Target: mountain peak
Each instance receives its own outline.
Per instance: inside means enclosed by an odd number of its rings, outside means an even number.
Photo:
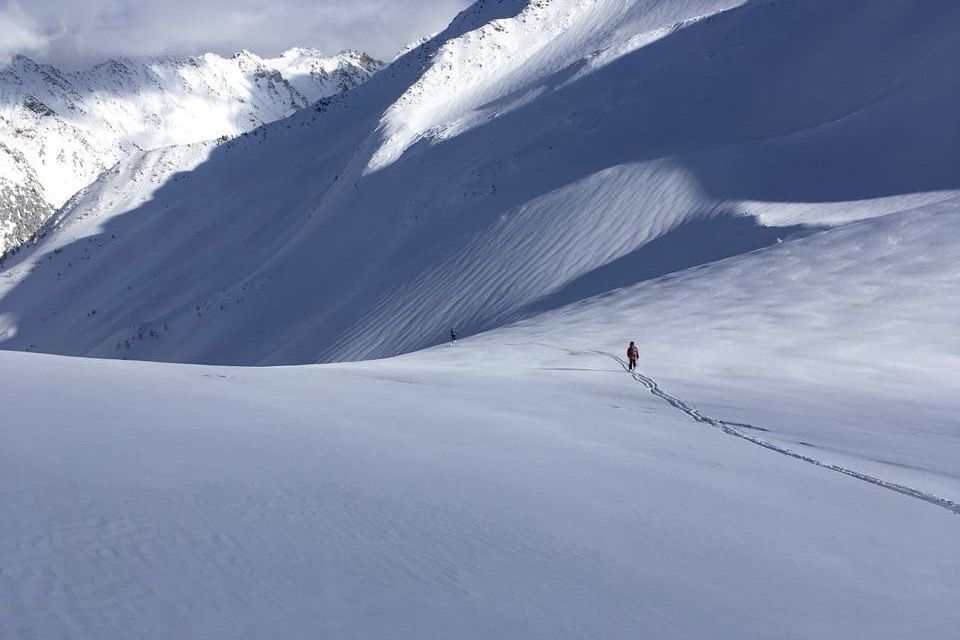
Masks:
[[[231,56],[232,59],[245,59],[247,58],[259,60],[261,59],[258,55],[252,52],[247,49],[242,49]]]
[[[296,46],[282,52],[279,57],[286,59],[306,56],[316,58],[323,58],[327,56],[318,48]]]

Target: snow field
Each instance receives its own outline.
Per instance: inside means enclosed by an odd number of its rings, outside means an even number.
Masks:
[[[1,354],[0,365],[11,373],[2,388],[4,460],[0,477],[3,506],[0,595],[2,635],[13,637],[315,637],[319,635],[413,638],[744,637],[810,638],[865,634],[875,638],[950,638],[957,622],[957,516],[943,509],[764,451],[700,426],[650,395],[602,356],[525,347],[510,367],[484,365],[467,340],[445,351],[359,365],[267,369],[221,368],[68,359],[32,354]]]

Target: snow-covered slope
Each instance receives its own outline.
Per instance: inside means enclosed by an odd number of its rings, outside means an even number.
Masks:
[[[392,355],[440,341],[452,324],[470,334],[612,289],[804,233],[793,225],[832,225],[947,202],[957,194],[960,124],[954,114],[960,90],[952,68],[960,45],[953,33],[960,6],[952,2],[773,2],[558,0],[551,2],[479,2],[457,18],[445,32],[403,56],[359,89],[214,148],[205,162],[169,181],[136,178],[148,160],[138,157],[73,201],[59,224],[41,243],[8,264],[0,300],[6,347],[72,354],[215,363],[295,363]]]
[[[14,170],[1,166],[0,178],[57,208],[106,169],[135,151],[231,136],[284,117],[313,102],[360,85],[382,65],[359,52],[345,52],[329,59],[316,50],[297,48],[273,59],[262,59],[246,50],[228,59],[212,55],[112,60],[87,70],[67,73],[21,56],[0,72],[0,144],[22,156]],[[21,235],[32,233],[38,225],[17,221]],[[17,171],[34,173],[40,188],[17,175]],[[18,197],[21,209],[30,210],[30,197]],[[1,214],[0,221],[13,221],[10,215]],[[1,253],[11,244],[0,244]]]
[[[960,285],[957,202],[878,217],[625,288],[485,334],[389,360],[319,366],[260,368],[188,366],[0,353],[0,428],[4,461],[0,468],[0,528],[0,636],[282,638],[329,636],[420,638],[763,638],[829,639],[839,637],[952,639],[960,622],[960,468],[960,345],[955,328]],[[141,165],[142,175],[163,175],[172,164],[200,163],[209,148],[198,146],[160,166]],[[641,373],[631,378],[616,360],[631,337],[641,344]],[[167,326],[144,326],[140,344],[162,343]],[[638,255],[629,267],[642,272],[649,263]],[[653,241],[641,251],[671,253]]]
[[[536,345],[536,333],[510,332],[518,346],[492,336],[390,361],[314,367],[228,368],[73,359],[36,354],[0,353],[0,435],[3,463],[0,467],[0,636],[6,638],[303,639],[320,637],[442,639],[717,639],[768,638],[815,640],[843,638],[952,640],[960,623],[960,515],[936,504],[751,445],[693,420],[653,395],[602,354],[563,350],[565,329],[552,333],[552,348]],[[865,406],[861,418],[883,418],[886,405]]]
[[[748,427],[743,431],[824,461],[960,502],[960,349],[960,335],[956,330],[960,298],[960,198],[918,210],[875,218],[622,289],[478,337],[476,349],[482,355],[485,344],[544,344],[571,351],[612,353],[621,357],[628,339],[637,340],[642,353],[642,370],[671,392],[697,405],[703,413],[763,428],[762,432]]]

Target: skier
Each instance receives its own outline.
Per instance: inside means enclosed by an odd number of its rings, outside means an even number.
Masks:
[[[627,357],[629,362],[628,369],[631,372],[635,371],[638,358],[639,358],[639,352],[637,347],[633,341],[631,341],[628,347],[627,352]]]
[[[457,336],[456,332],[455,332],[454,328],[450,328],[450,344],[452,345],[456,342]]]

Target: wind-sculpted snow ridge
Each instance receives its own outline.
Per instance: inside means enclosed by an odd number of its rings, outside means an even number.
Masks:
[[[228,59],[212,54],[111,60],[86,70],[65,72],[20,56],[0,72],[0,143],[19,155],[17,170],[8,170],[0,161],[0,180],[37,194],[48,213],[121,159],[142,150],[232,136],[286,116],[317,101],[359,86],[383,65],[361,52],[348,51],[331,58],[314,49],[296,48],[272,59],[263,59],[245,50]],[[24,213],[15,223],[16,235],[0,241],[0,254],[34,232],[42,221]],[[17,195],[8,206],[23,212],[35,210],[27,196]],[[16,174],[24,170],[33,173],[40,189]],[[13,222],[12,214],[0,219]]]
[[[9,262],[0,293],[0,309],[9,336],[1,346],[76,355],[227,364],[290,364],[390,356],[436,344],[454,325],[466,336],[616,289],[770,245],[826,226],[947,204],[958,194],[960,151],[952,141],[960,131],[952,106],[960,100],[953,67],[960,45],[948,26],[960,18],[960,5],[944,0],[922,3],[755,2],[619,0],[490,1],[475,3],[434,38],[407,52],[361,87],[215,147],[202,163],[160,173],[170,179],[99,182],[75,199],[59,228]],[[98,225],[79,228],[69,222],[95,208]],[[120,177],[137,170],[121,162]]]

